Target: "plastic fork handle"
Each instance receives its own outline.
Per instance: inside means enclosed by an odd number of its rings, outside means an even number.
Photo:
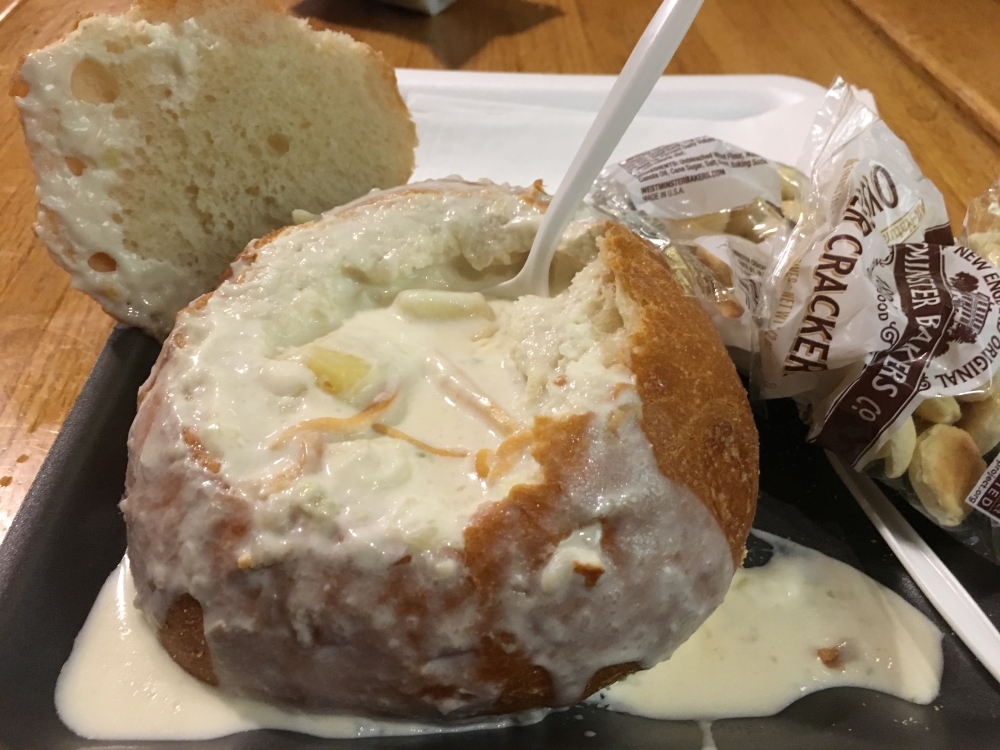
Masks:
[[[1000,634],[976,602],[954,575],[878,488],[870,477],[860,474],[844,464],[838,457],[827,450],[828,460],[890,548],[935,608],[992,676],[1000,683]]]
[[[548,270],[557,244],[570,219],[657,82],[682,41],[700,8],[703,0],[664,0],[637,43],[596,117],[545,213],[525,265],[514,279],[490,290],[498,296],[515,297],[524,294],[548,295]]]

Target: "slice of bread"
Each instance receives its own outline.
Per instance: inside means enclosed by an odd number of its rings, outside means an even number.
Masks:
[[[141,2],[124,15],[85,18],[64,40],[27,56],[13,85],[38,182],[39,215],[36,230],[56,261],[70,272],[75,287],[93,296],[112,316],[162,339],[171,330],[176,311],[215,286],[224,270],[248,241],[289,223],[293,209],[321,212],[372,191],[405,183],[413,170],[416,131],[390,68],[376,51],[342,33],[310,30],[306,22],[254,0]]]

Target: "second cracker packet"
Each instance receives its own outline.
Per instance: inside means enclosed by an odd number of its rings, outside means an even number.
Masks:
[[[994,471],[996,491],[976,487],[988,482],[987,463],[1000,439],[1000,389],[993,389],[1000,358],[1000,271],[981,254],[953,240],[942,195],[920,171],[906,147],[880,119],[869,97],[842,81],[835,82],[818,113],[796,171],[710,138],[694,139],[641,154],[605,170],[591,194],[592,204],[641,228],[665,250],[683,284],[701,300],[741,369],[752,370],[755,389],[762,398],[795,397],[814,441],[890,485],[941,526],[991,560],[1000,561],[1000,466]],[[979,244],[1000,247],[1000,220],[995,227],[975,230]],[[996,519],[988,501],[991,491],[996,497]],[[977,215],[989,217],[998,213],[985,206]]]

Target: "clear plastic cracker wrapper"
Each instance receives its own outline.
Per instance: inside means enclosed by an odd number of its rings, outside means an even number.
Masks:
[[[591,205],[618,220],[660,248],[683,289],[700,300],[739,368],[747,372],[757,341],[754,317],[761,304],[762,285],[772,264],[789,239],[801,212],[804,178],[799,172],[712,137],[700,137],[654,149],[604,169],[587,198]]]
[[[1000,268],[1000,181],[970,206],[961,245],[954,241],[942,195],[920,171],[906,147],[880,119],[868,95],[838,79],[821,105],[796,170],[708,137],[660,147],[605,169],[588,198],[593,206],[618,218],[661,248],[683,287],[702,302],[740,369],[751,374],[752,390],[762,398],[794,397],[810,429],[808,438],[890,486],[942,528],[992,561],[1000,563]]]

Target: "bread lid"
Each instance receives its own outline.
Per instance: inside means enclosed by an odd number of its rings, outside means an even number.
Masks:
[[[39,215],[36,229],[55,261],[71,272],[73,285],[94,297],[115,318],[163,339],[180,308],[216,285],[222,272],[248,241],[288,223],[294,208],[318,212],[347,202],[371,190],[405,183],[414,165],[415,129],[396,86],[394,73],[377,52],[341,33],[316,30],[266,3],[219,0],[215,2],[146,2],[122,16],[99,15],[83,19],[63,40],[26,56],[13,83],[38,184]]]

